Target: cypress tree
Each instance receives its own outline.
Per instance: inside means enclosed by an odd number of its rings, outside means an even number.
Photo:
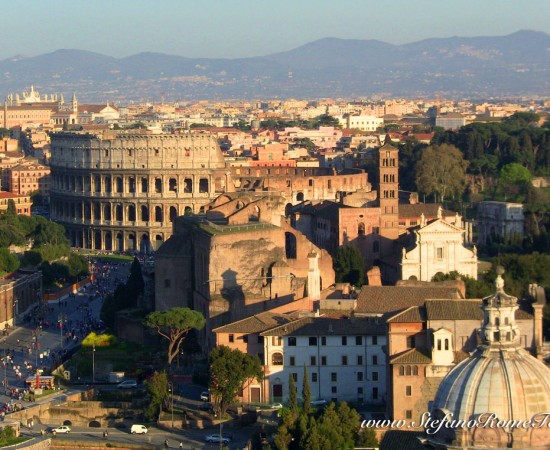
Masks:
[[[303,407],[303,411],[305,415],[309,414],[311,410],[311,394],[308,377],[308,372],[306,367],[304,363],[303,385],[302,386]]]
[[[289,375],[289,407],[292,413],[296,414],[298,408],[297,401],[297,394],[296,385],[291,372]]]

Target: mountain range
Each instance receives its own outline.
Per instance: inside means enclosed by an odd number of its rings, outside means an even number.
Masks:
[[[414,98],[439,95],[446,98],[465,98],[474,99],[528,96],[550,97],[550,36],[546,33],[524,30],[506,36],[433,38],[402,45],[395,45],[375,40],[359,40],[324,38],[288,51],[257,57],[234,59],[190,58],[159,53],[142,53],[122,58],[116,58],[84,50],[60,50],[33,57],[17,56],[0,61],[0,94],[21,92],[33,84],[40,93],[77,93],[79,100],[91,102],[166,101],[208,99],[347,98],[405,97]]]

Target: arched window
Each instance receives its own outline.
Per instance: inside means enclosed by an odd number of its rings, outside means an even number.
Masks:
[[[360,236],[364,236],[365,234],[365,224],[361,222],[361,223],[358,224],[358,235]]]
[[[495,324],[496,326],[500,326],[500,320],[497,316],[495,319]]]
[[[170,222],[173,222],[177,216],[177,208],[173,206],[171,206],[169,210],[169,214]]]
[[[413,376],[418,376],[418,366],[413,366],[413,368],[412,372]]]
[[[146,205],[142,205],[141,208],[141,221],[146,222],[150,221],[149,220],[149,210],[147,206]]]
[[[399,366],[399,374],[400,376],[404,376],[404,366]]]
[[[282,353],[274,353],[272,356],[272,365],[283,365],[283,357]]]
[[[449,348],[449,339],[445,339],[444,344],[445,350],[447,350],[448,352]]]
[[[297,255],[297,247],[296,236],[293,234],[289,232],[285,232],[285,248],[286,258],[289,259],[296,259]]]
[[[409,376],[411,375],[411,366],[406,366],[406,375]]]
[[[155,221],[158,222],[163,222],[163,211],[161,206],[156,206],[155,209]]]
[[[441,344],[441,340],[439,338],[437,341],[437,349],[439,352],[442,348]]]

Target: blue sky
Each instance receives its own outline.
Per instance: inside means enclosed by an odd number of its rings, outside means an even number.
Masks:
[[[0,60],[18,54],[32,56],[64,48],[84,49],[118,57],[149,51],[193,57],[224,57],[231,58],[263,55],[291,49],[323,37],[333,37],[355,39],[375,39],[397,44],[411,42],[431,37],[506,35],[522,29],[528,29],[550,33],[550,0],[277,0],[49,0],[4,0],[0,38]]]

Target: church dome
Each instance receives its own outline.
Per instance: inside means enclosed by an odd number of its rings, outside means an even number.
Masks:
[[[501,269],[496,280],[496,293],[483,299],[484,323],[479,331],[482,343],[472,355],[452,369],[440,384],[431,407],[432,418],[450,420],[450,427],[431,432],[427,429],[430,443],[440,448],[446,448],[444,443],[453,444],[447,448],[517,448],[526,449],[550,448],[550,432],[547,425],[542,427],[531,421],[542,414],[550,412],[550,369],[522,348],[519,330],[515,322],[515,311],[518,307],[516,298],[505,293]],[[514,421],[521,421],[529,426],[514,425]]]

